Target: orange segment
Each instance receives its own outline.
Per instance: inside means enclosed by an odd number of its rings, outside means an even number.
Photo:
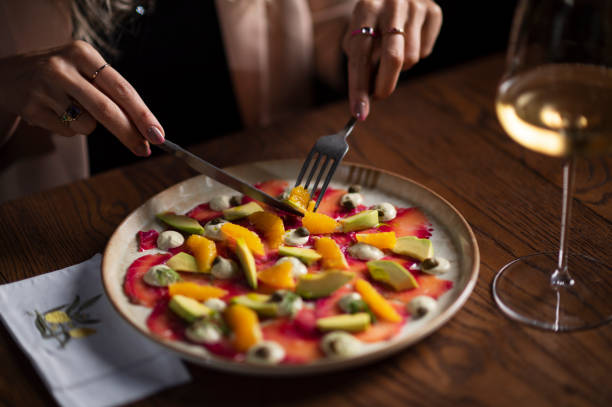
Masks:
[[[314,200],[310,200],[307,207],[306,211],[309,212],[313,212],[316,204],[316,201]]]
[[[357,241],[371,245],[376,247],[380,249],[393,249],[396,244],[396,237],[395,232],[380,232],[378,233],[357,233],[356,236]]]
[[[258,273],[258,279],[267,285],[277,289],[289,289],[295,287],[295,282],[291,274],[292,266],[291,262],[283,262],[279,264],[265,269]]]
[[[227,291],[217,287],[200,285],[193,282],[177,282],[169,285],[169,296],[179,295],[183,295],[199,301],[204,301],[210,298],[219,298],[224,297],[228,293]]]
[[[332,233],[337,229],[338,223],[332,218],[322,213],[311,212],[307,212],[304,216],[302,220],[302,225],[312,234],[323,234]]]
[[[225,237],[233,241],[237,241],[239,238],[243,238],[248,248],[255,254],[259,256],[263,256],[265,252],[263,244],[261,240],[257,234],[242,226],[227,222],[222,225],[221,230]]]
[[[322,265],[323,269],[348,269],[348,264],[345,257],[334,240],[328,237],[323,237],[315,240],[315,249],[322,257]]]
[[[193,234],[189,236],[186,242],[186,246],[194,255],[198,267],[198,271],[206,273],[210,271],[213,262],[217,256],[217,252],[215,243],[203,236]]]
[[[242,305],[236,304],[228,307],[225,313],[225,318],[234,335],[232,343],[235,349],[240,352],[245,352],[252,346],[258,343],[262,338],[262,334],[258,319],[256,312]]]
[[[289,197],[287,198],[287,202],[294,207],[302,212],[306,212],[310,199],[310,195],[306,189],[300,185],[293,188],[290,193]]]
[[[282,219],[278,216],[270,212],[256,212],[248,216],[248,219],[255,228],[255,229],[263,234],[269,246],[275,249],[279,247],[282,242],[285,231]]]
[[[391,322],[402,322],[402,317],[395,309],[370,283],[362,279],[358,279],[355,283],[355,289],[362,296],[363,300],[370,308],[375,315],[384,320]]]

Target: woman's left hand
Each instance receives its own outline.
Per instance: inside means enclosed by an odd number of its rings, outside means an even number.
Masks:
[[[369,113],[371,97],[378,99],[386,98],[394,91],[401,71],[406,70],[431,53],[442,24],[442,10],[433,0],[359,0],[354,9],[348,30],[344,37],[343,48],[348,57],[348,76],[349,100],[352,114],[360,120],[365,120]]]

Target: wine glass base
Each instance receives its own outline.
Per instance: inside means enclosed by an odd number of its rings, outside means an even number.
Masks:
[[[551,275],[557,267],[557,253],[539,253],[519,258],[505,265],[495,276],[492,287],[493,298],[504,314],[513,319],[541,329],[559,332],[590,329],[612,321],[612,268],[590,257],[577,254],[568,254],[568,269],[574,284],[556,287],[551,285]]]

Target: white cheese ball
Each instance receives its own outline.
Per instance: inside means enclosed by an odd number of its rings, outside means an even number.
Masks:
[[[222,339],[222,334],[219,328],[215,325],[209,322],[205,321],[197,321],[192,324],[185,330],[185,334],[188,339],[196,343],[213,344],[218,342]]]
[[[286,256],[280,258],[275,264],[277,265],[284,262],[288,262],[292,264],[291,273],[294,278],[298,278],[303,275],[307,274],[308,271],[306,266],[298,259],[292,256]]]
[[[423,295],[413,298],[407,305],[407,309],[414,318],[419,318],[424,316],[428,314],[434,310],[437,306],[437,301],[431,297]]]
[[[225,301],[222,300],[218,298],[208,298],[204,303],[205,306],[215,311],[221,312],[225,310],[227,305],[226,305]]]
[[[309,239],[309,234],[307,235],[302,231],[298,229],[292,229],[288,231],[283,235],[283,243],[288,246],[301,246],[307,243]]]
[[[222,241],[224,238],[221,228],[223,224],[229,222],[226,220],[221,218],[217,218],[210,221],[205,224],[204,229],[204,236],[212,240],[218,241]]]
[[[435,257],[437,258],[425,259],[420,265],[420,270],[425,273],[432,275],[440,275],[445,273],[450,270],[450,263],[447,259],[439,257]]]
[[[362,299],[362,297],[359,293],[355,292],[352,292],[342,296],[338,302],[338,307],[339,305],[340,309],[347,313],[351,313],[351,308],[350,306],[353,302],[358,301]]]
[[[361,353],[363,346],[362,342],[350,334],[342,331],[334,331],[327,334],[321,339],[320,346],[325,355],[329,357],[348,357]]]
[[[218,195],[220,196],[216,196],[209,201],[209,207],[214,211],[222,211],[231,207],[230,201],[231,197],[227,195]]]
[[[160,233],[157,239],[157,247],[161,250],[167,251],[167,250],[181,246],[184,242],[184,238],[182,234],[176,231],[168,230]]]
[[[262,341],[248,349],[246,356],[246,360],[248,363],[268,365],[279,364],[285,357],[285,350],[281,345],[273,341]]]
[[[384,202],[373,206],[372,209],[377,210],[379,214],[379,221],[388,221],[392,220],[397,217],[397,213],[396,209],[392,203]]]
[[[180,280],[181,278],[179,274],[166,265],[160,264],[151,267],[148,271],[144,274],[143,279],[147,284],[158,287],[165,287]]]
[[[348,209],[353,209],[357,207],[363,203],[363,197],[360,193],[356,192],[350,192],[345,194],[341,197],[340,202],[341,206]]]
[[[358,243],[349,247],[348,250],[349,254],[353,257],[362,260],[370,261],[371,260],[377,260],[384,257],[384,253],[376,247],[365,243]]]
[[[218,256],[213,263],[211,270],[211,274],[218,279],[228,279],[232,278],[238,274],[239,270],[238,265],[233,260]]]

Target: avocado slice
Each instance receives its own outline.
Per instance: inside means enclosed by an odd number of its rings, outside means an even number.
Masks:
[[[196,300],[183,295],[173,295],[168,305],[170,309],[179,316],[188,322],[192,322],[199,318],[210,314],[212,310]]]
[[[180,231],[190,234],[204,234],[204,229],[197,220],[184,215],[180,215],[170,212],[164,212],[156,215],[157,218],[171,227]]]
[[[263,211],[263,209],[260,205],[253,201],[246,204],[233,207],[223,210],[223,214],[225,219],[232,221],[246,217],[253,213]]]
[[[166,263],[167,266],[176,271],[187,272],[198,272],[197,264],[195,258],[191,255],[187,253],[183,252],[179,252],[168,260]]]
[[[348,232],[362,230],[371,228],[377,226],[379,223],[378,210],[365,210],[354,215],[343,219],[339,220],[343,232]]]
[[[230,300],[230,304],[239,304],[247,307],[253,310],[258,314],[263,317],[274,317],[278,316],[278,303],[268,302],[270,295],[264,295],[256,293],[250,293],[248,294],[242,295],[234,297]]]
[[[397,254],[409,256],[420,261],[433,257],[433,246],[431,240],[418,238],[415,236],[405,236],[397,239],[396,244],[392,251]]]
[[[370,325],[370,314],[363,312],[352,314],[344,314],[321,318],[317,319],[316,324],[318,329],[325,332],[338,330],[352,332],[358,332],[366,330]]]
[[[319,253],[314,250],[309,248],[305,248],[286,246],[280,246],[278,252],[280,256],[292,256],[297,258],[308,266],[309,266],[318,260],[322,257]]]
[[[236,253],[246,277],[248,283],[251,288],[257,289],[257,277],[255,260],[251,251],[248,247],[244,239],[245,238],[238,238],[236,243]]]
[[[311,274],[302,275],[298,280],[295,291],[297,294],[306,299],[313,299],[328,296],[341,287],[352,280],[355,276],[355,273],[347,271],[337,270],[329,270],[329,271]]]
[[[405,290],[418,287],[419,285],[413,275],[404,267],[395,261],[385,260],[375,260],[367,262],[367,266],[370,274],[373,279],[387,284],[397,291]]]

